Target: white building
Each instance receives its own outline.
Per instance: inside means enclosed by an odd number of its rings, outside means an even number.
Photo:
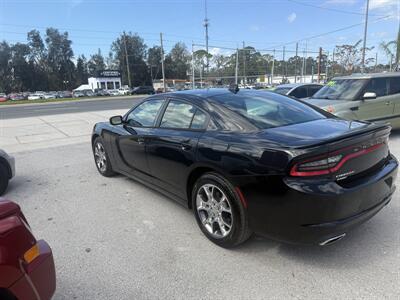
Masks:
[[[92,77],[88,78],[88,84],[90,88],[94,91],[96,89],[111,90],[118,89],[122,86],[121,81],[121,75],[119,71],[113,70],[105,70],[99,72],[97,77]]]

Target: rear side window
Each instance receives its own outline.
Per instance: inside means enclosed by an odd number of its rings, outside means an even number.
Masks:
[[[376,93],[377,97],[380,97],[388,95],[389,91],[389,78],[374,78],[370,80],[366,88],[366,92],[371,92]]]
[[[190,129],[204,129],[206,125],[207,119],[207,115],[199,109],[197,109],[192,121]]]
[[[183,102],[175,100],[171,100],[168,105],[161,122],[160,127],[165,128],[170,128],[189,129],[194,115],[196,111],[196,108],[190,104]]]
[[[164,101],[163,99],[156,99],[150,100],[145,102],[141,104],[132,111],[127,117],[126,122],[130,125],[136,127],[151,127],[155,125],[156,118],[159,111]]]
[[[391,95],[395,94],[399,94],[400,92],[400,77],[391,77],[390,80],[390,89],[389,94]]]
[[[217,95],[210,98],[227,108],[246,118],[249,122],[258,127],[264,129],[283,126],[300,123],[326,118],[324,115],[311,107],[296,100],[271,93],[257,92],[242,92],[240,91],[236,94],[231,93],[227,94]]]
[[[289,94],[291,95],[289,96],[293,96],[297,98],[306,98],[307,96],[307,88],[305,87],[299,87],[297,88]]]

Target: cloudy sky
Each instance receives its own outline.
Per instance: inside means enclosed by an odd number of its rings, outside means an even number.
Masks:
[[[176,41],[184,41],[190,49],[192,41],[196,44],[204,44],[204,0],[0,0],[0,40],[6,40],[13,43],[26,40],[26,32],[31,29],[37,29],[41,31],[50,26],[68,31],[72,40],[75,55],[84,54],[88,56],[100,48],[104,54],[108,54],[112,42],[118,34],[125,30],[139,33],[145,40],[148,47],[159,43],[159,33],[164,32],[166,50],[170,49]],[[213,53],[228,53],[230,48],[241,47],[243,41],[247,44],[263,50],[281,49],[284,45],[288,51],[295,49],[297,40],[300,52],[307,46],[308,51],[317,51],[319,47],[331,53],[335,45],[355,42],[362,38],[366,0],[208,0],[208,16],[210,20],[209,35]],[[370,9],[368,45],[376,47],[372,55],[378,50],[380,62],[387,60],[379,49],[380,42],[392,40],[396,38],[400,20],[400,0],[370,0]]]

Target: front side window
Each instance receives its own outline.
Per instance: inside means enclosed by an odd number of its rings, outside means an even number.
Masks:
[[[158,113],[164,101],[163,99],[155,99],[153,100],[149,100],[141,104],[132,111],[127,117],[126,121],[130,126],[137,127],[154,127]]]
[[[377,97],[380,97],[388,95],[388,90],[389,86],[388,83],[388,78],[375,78],[371,79],[367,86],[365,90],[365,92],[370,92],[375,93]]]
[[[192,105],[187,103],[175,100],[171,100],[168,105],[163,117],[161,121],[160,127],[165,128],[170,128],[189,129],[191,125],[193,117],[196,112],[196,108]]]
[[[236,94],[231,93],[214,96],[209,98],[244,117],[251,123],[259,128],[264,129],[283,126],[311,121],[326,118],[326,117],[311,107],[296,100],[278,95],[268,94],[264,95],[263,93],[255,92],[250,92],[242,93],[240,92]]]
[[[338,79],[336,80],[331,80],[312,97],[317,99],[338,100],[356,100],[362,89],[366,83],[368,79]]]

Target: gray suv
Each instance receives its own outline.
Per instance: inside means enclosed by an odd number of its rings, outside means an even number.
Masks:
[[[5,192],[8,186],[8,184],[9,180],[15,176],[15,159],[4,151],[0,149],[0,196]]]
[[[400,128],[400,72],[394,72],[390,73],[368,74],[354,74],[350,76],[340,77],[334,78],[329,82],[313,96],[305,101],[321,108],[340,117],[347,119],[388,122],[395,128]]]

